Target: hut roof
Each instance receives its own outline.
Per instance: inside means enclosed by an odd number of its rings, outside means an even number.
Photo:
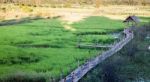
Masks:
[[[132,21],[137,23],[141,21],[140,20],[137,16],[130,16],[126,18],[123,22],[131,22]]]

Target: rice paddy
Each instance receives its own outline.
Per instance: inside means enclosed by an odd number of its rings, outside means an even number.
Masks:
[[[10,75],[20,74],[30,76],[38,75],[39,76],[44,76],[47,80],[51,77],[56,78],[54,79],[59,79],[61,74],[66,75],[78,66],[78,64],[82,64],[89,59],[94,57],[104,51],[102,50],[104,49],[83,49],[77,48],[77,45],[79,37],[82,36],[83,43],[95,43],[95,40],[96,41],[101,44],[109,44],[113,43],[117,39],[113,37],[110,33],[122,31],[124,27],[122,21],[118,20],[113,20],[108,18],[95,16],[90,17],[84,19],[84,20],[71,24],[72,27],[76,29],[76,31],[71,31],[63,28],[62,21],[58,19],[46,19],[30,20],[29,22],[18,24],[2,26],[0,26],[0,78],[7,77]]]

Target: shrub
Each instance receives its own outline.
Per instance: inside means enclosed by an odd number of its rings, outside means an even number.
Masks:
[[[69,8],[72,7],[70,3],[65,3],[64,6],[65,7]]]
[[[12,57],[0,59],[0,64],[19,64],[30,63],[34,63],[40,61],[41,57],[37,56],[36,56],[32,53],[28,54],[30,55],[20,55],[16,57]]]
[[[33,12],[33,9],[31,7],[25,6],[21,6],[19,7],[23,10],[21,11],[28,12]]]
[[[2,12],[6,13],[4,12],[6,12],[6,8],[1,8]]]
[[[19,73],[14,74],[10,75],[6,76],[8,77],[2,78],[1,77],[0,82],[46,82],[46,78],[45,77],[41,75],[36,75],[38,74],[34,75],[25,74],[21,72]]]
[[[57,5],[53,4],[52,3],[51,8],[56,8],[56,6]]]
[[[1,21],[5,20],[5,16],[0,16],[0,21]]]

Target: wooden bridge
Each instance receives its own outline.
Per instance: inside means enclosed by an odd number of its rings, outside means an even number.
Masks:
[[[116,44],[111,47],[111,49],[110,49],[96,57],[96,58],[87,62],[83,65],[80,66],[63,79],[59,81],[62,82],[77,82],[88,72],[93,68],[103,61],[117,52],[123,48],[123,46],[124,46],[133,39],[134,35],[133,34],[129,29],[125,29],[124,32],[126,36],[126,37]]]

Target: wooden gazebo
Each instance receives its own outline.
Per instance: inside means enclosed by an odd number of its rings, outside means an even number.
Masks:
[[[126,18],[123,22],[125,23],[129,26],[136,26],[140,21],[140,19],[136,16],[130,16]]]

